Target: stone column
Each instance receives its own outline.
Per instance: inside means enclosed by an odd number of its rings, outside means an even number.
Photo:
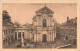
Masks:
[[[30,40],[31,38],[31,30],[30,32]]]
[[[51,37],[51,31],[50,34],[50,41],[51,43],[51,39],[52,35]]]
[[[21,40],[23,37],[23,35],[21,31]]]
[[[53,41],[53,33],[51,33],[51,41]]]
[[[37,30],[36,32],[36,44],[37,42]]]
[[[53,40],[53,29],[52,31],[52,42]]]
[[[36,42],[36,34],[34,34],[34,42]]]
[[[55,36],[55,32],[51,33],[53,34],[53,40],[51,41],[54,41]]]

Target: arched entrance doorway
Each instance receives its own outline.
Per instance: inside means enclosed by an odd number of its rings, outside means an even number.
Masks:
[[[47,38],[46,34],[43,34],[42,41],[43,42],[47,42]]]

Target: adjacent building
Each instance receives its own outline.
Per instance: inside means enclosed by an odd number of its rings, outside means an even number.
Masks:
[[[3,32],[2,36],[3,46],[4,47],[11,44],[11,43],[14,39],[14,28],[13,23],[12,23],[10,18],[11,18],[6,10],[5,9],[2,13],[2,20],[3,18],[2,23],[3,23],[2,26],[2,31],[3,29],[2,34]]]
[[[67,21],[61,25],[57,27],[57,37],[59,37],[60,39],[60,37],[64,40],[65,40],[70,43],[75,44],[77,43],[77,17],[69,19],[69,17],[67,17]]]
[[[31,38],[32,33],[30,27],[31,29],[30,24],[25,24],[22,26],[17,26],[19,27],[14,26],[15,38],[15,40],[21,40],[22,36],[25,40],[30,40]],[[32,26],[32,25],[31,24],[31,26]],[[33,28],[32,27],[32,29],[33,29]]]

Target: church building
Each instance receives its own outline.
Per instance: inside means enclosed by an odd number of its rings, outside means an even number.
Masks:
[[[33,36],[33,41],[36,42],[53,42],[56,37],[56,32],[55,28],[56,30],[55,23],[53,16],[54,12],[51,10],[46,6],[44,6],[44,7],[36,11],[36,15],[34,16],[32,20],[33,20],[32,24],[33,22],[33,32],[32,36],[33,34],[32,38]]]

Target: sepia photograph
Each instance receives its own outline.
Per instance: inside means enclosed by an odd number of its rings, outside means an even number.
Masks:
[[[2,48],[5,49],[16,49],[20,48],[23,49],[21,48],[26,49],[77,49],[77,3],[2,3]]]

